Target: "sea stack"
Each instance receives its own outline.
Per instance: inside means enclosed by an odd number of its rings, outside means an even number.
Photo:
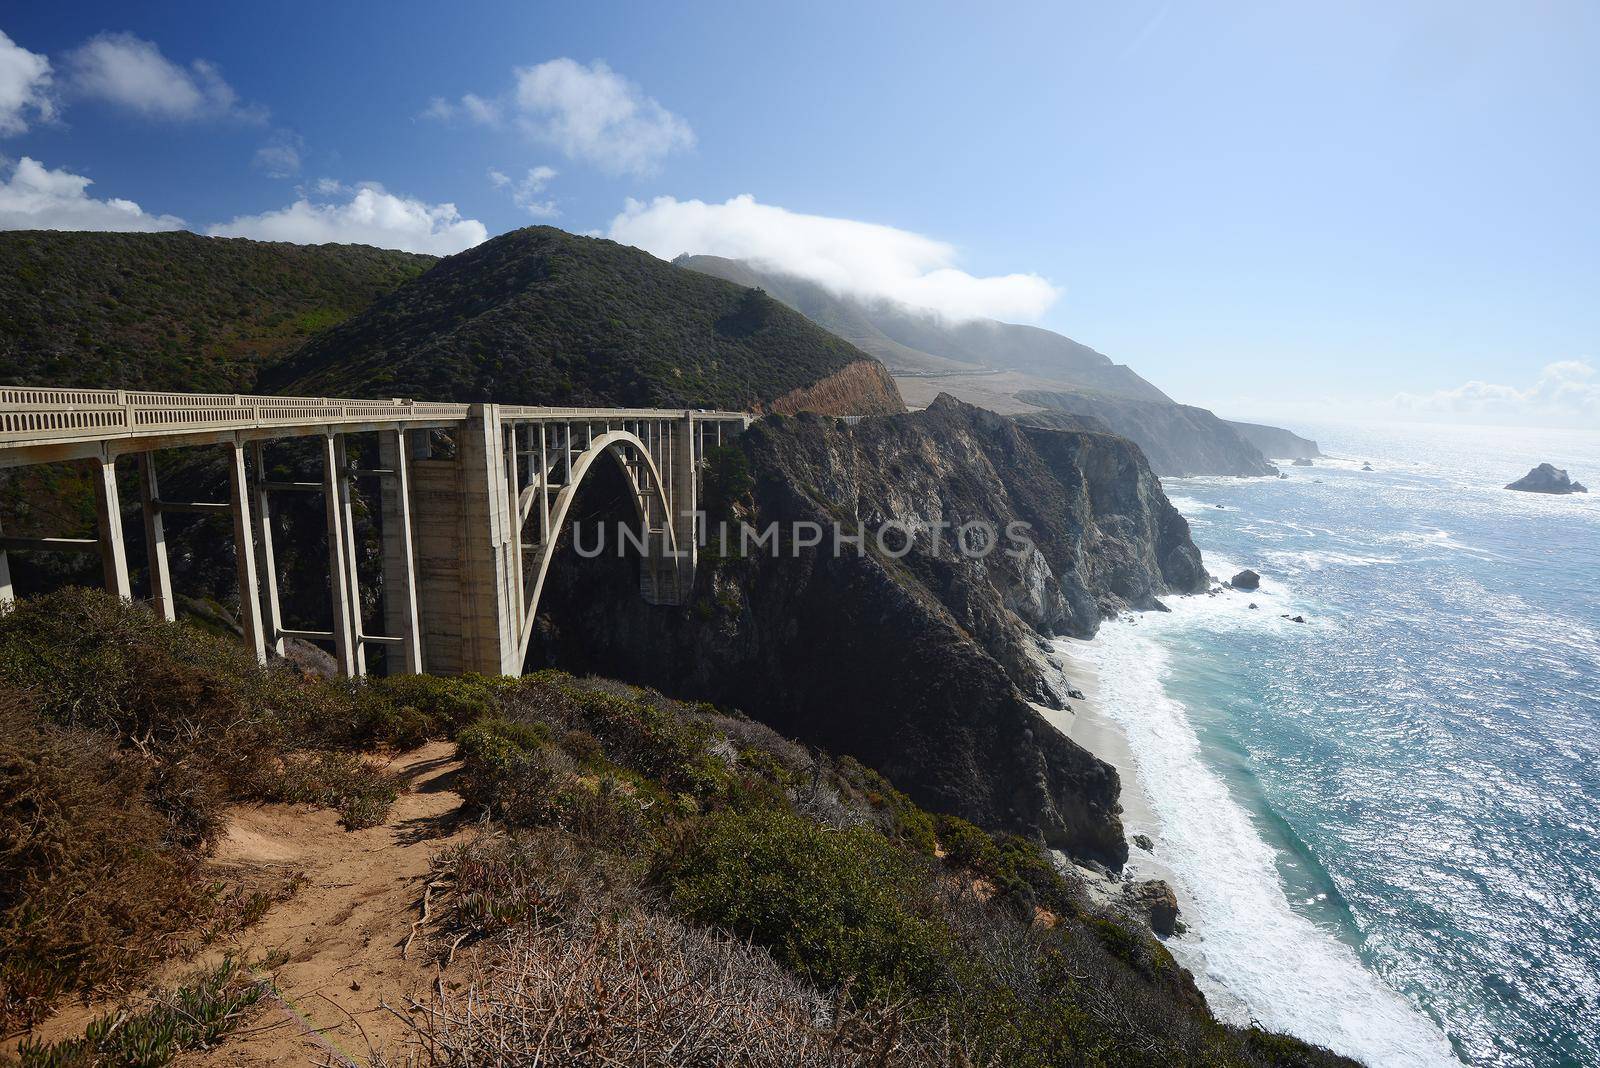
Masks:
[[[1260,575],[1251,569],[1245,569],[1236,574],[1231,581],[1232,587],[1239,590],[1257,590],[1260,582]]]
[[[1549,463],[1541,463],[1522,478],[1509,484],[1504,488],[1525,492],[1552,494],[1587,493],[1587,488],[1582,484],[1571,480],[1566,470],[1557,468]]]

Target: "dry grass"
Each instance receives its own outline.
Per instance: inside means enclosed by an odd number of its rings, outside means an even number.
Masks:
[[[530,1064],[775,1068],[967,1064],[922,1027],[909,1027],[896,1005],[846,1010],[844,996],[830,999],[777,964],[766,952],[730,937],[688,926],[661,914],[630,910],[618,916],[596,911],[549,926],[522,924],[505,931],[488,963],[460,993],[447,993],[420,1009],[416,1030],[433,1065]]]

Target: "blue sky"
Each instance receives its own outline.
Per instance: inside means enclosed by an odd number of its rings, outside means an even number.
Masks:
[[[849,290],[1041,324],[1101,349],[1180,398],[1235,414],[1389,415],[1600,424],[1600,6],[1592,3],[1135,3],[965,6],[898,4],[490,5],[10,5],[0,12],[0,183],[0,225],[173,227],[300,240],[361,239],[444,252],[533,221],[619,236],[666,254],[688,248],[759,255]]]

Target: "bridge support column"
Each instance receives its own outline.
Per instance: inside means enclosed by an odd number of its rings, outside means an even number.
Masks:
[[[457,437],[457,454],[461,472],[462,535],[460,540],[461,670],[493,675],[520,675],[520,634],[515,622],[520,613],[514,600],[522,594],[514,586],[514,570],[511,565],[513,509],[517,506],[509,494],[503,435],[498,404],[475,404]]]
[[[175,608],[164,531],[164,522],[157,504],[160,494],[154,452],[143,452],[138,455],[140,475],[141,505],[145,534],[152,605],[161,616],[169,622],[175,620]]]
[[[251,521],[244,445],[237,441],[231,444],[229,469],[232,513],[235,535],[241,621],[246,641],[259,663],[266,663],[266,655],[253,529]]]
[[[351,585],[346,552],[347,541],[345,529],[343,500],[344,458],[339,455],[343,445],[342,438],[329,431],[323,438],[323,489],[326,507],[330,581],[335,657],[340,674],[353,678],[357,672],[357,654],[354,621],[355,610],[350,598]]]
[[[390,674],[418,674],[425,670],[417,594],[416,564],[410,479],[410,444],[404,429],[379,434],[380,467],[393,471],[392,479],[384,484],[382,496],[385,633],[401,637],[399,664],[389,663]]]
[[[697,564],[698,534],[697,513],[699,509],[698,491],[700,451],[697,447],[698,426],[692,411],[685,411],[683,418],[671,428],[670,497],[673,514],[671,518],[678,553],[676,571],[679,601],[689,598],[694,582]]]
[[[265,625],[267,648],[281,658],[286,651],[273,540],[271,500],[267,485],[268,479],[262,442],[253,442],[252,457],[256,473],[256,499],[259,516],[259,557],[260,577],[264,590],[267,611]]]
[[[122,599],[131,600],[131,586],[127,563],[114,460],[103,453],[95,462],[94,490],[98,525],[98,540],[107,591]]]

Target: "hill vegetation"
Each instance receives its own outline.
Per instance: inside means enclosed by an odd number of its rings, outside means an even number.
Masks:
[[[580,237],[546,226],[511,232],[446,260],[351,320],[321,334],[262,378],[268,391],[397,396],[535,404],[758,408],[835,376],[872,358],[760,291],[673,267],[644,252],[604,240]],[[856,401],[858,413],[897,410],[902,407],[886,376],[879,374]]]
[[[355,245],[308,246],[203,237],[184,232],[140,234],[15,231],[0,233],[0,381],[7,384],[218,392],[252,391],[261,370],[317,333],[348,318],[436,262],[432,257]]]
[[[750,719],[629,686],[547,672],[517,680],[409,678],[345,685],[256,665],[232,644],[98,594],[78,593],[22,604],[0,618],[0,677],[11,696],[1,771],[0,994],[12,1021],[38,1018],[62,992],[126,980],[198,938],[218,900],[202,863],[228,798],[279,798],[306,759],[292,739],[315,739],[325,761],[365,746],[406,747],[425,737],[458,737],[461,793],[484,822],[438,858],[429,934],[443,968],[460,953],[475,959],[422,1006],[420,1064],[603,1063],[794,1065],[1332,1065],[1349,1063],[1290,1039],[1216,1022],[1187,974],[1136,920],[1097,905],[1075,878],[1058,872],[1039,845],[924,812],[872,770],[795,745]],[[21,1064],[162,1064],[244,1022],[271,987],[269,969],[224,965],[119,1026],[96,1022],[82,1039],[21,1046]],[[246,925],[273,904],[252,898],[232,922]]]

